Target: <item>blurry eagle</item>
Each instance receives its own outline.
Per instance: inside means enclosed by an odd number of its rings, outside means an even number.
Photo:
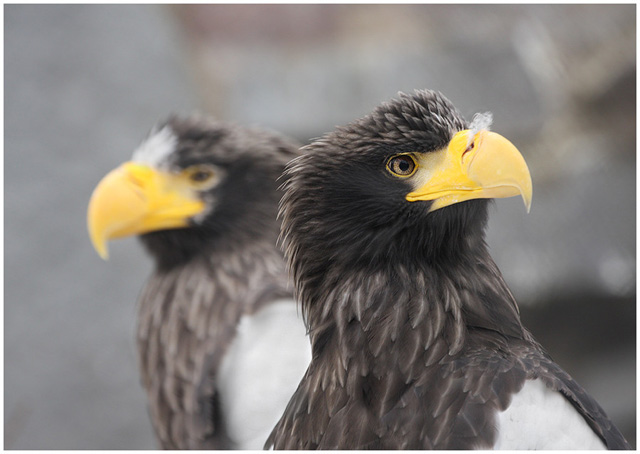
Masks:
[[[129,160],[103,178],[91,197],[88,212],[88,226],[92,242],[102,258],[107,256],[106,240],[137,234],[155,262],[155,269],[140,296],[137,335],[142,381],[148,396],[150,414],[160,447],[167,449],[260,449],[277,421],[310,361],[310,344],[297,310],[281,252],[276,245],[280,225],[276,220],[279,195],[276,182],[288,161],[298,155],[298,145],[273,132],[239,127],[199,116],[173,117],[155,127]]]

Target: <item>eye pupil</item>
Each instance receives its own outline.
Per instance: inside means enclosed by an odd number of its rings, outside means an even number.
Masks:
[[[400,155],[402,156],[397,156],[390,159],[387,165],[389,170],[394,174],[398,176],[410,176],[414,172],[416,165],[414,160],[411,156],[407,155]]]
[[[184,180],[192,189],[200,191],[207,190],[219,183],[220,179],[220,170],[215,166],[207,164],[196,164],[183,169],[180,175]]]
[[[190,175],[190,179],[195,182],[202,182],[208,180],[211,176],[211,172],[202,170],[197,170],[199,171],[196,171]]]

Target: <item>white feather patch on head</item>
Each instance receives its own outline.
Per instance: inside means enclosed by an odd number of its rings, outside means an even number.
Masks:
[[[165,168],[169,166],[169,161],[168,157],[175,151],[178,139],[175,134],[169,126],[165,126],[157,131],[153,131],[147,139],[134,151],[132,160],[156,168]]]
[[[493,120],[493,116],[491,112],[486,112],[482,113],[477,113],[475,114],[469,127],[470,132],[468,136],[468,141],[467,146],[469,146],[473,140],[477,133],[483,130],[489,130]]]

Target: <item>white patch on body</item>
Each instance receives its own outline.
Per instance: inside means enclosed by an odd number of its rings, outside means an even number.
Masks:
[[[152,133],[134,152],[132,158],[133,161],[156,168],[164,168],[168,167],[169,163],[168,157],[175,151],[178,140],[175,134],[168,125],[157,131]]]
[[[311,349],[305,326],[293,300],[283,299],[267,305],[257,313],[243,316],[238,326],[237,334],[220,366],[217,383],[228,434],[238,449],[261,450],[272,430],[282,415],[291,397],[298,386],[311,360]]]
[[[504,412],[500,412],[496,417],[497,421],[498,437],[493,449],[528,450],[602,449],[606,449],[602,440],[594,433],[585,420],[562,394],[549,388],[540,380],[528,380],[521,391],[513,396],[511,404]]]

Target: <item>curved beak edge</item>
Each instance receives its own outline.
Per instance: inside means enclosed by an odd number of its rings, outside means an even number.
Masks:
[[[88,205],[87,220],[89,236],[96,252],[104,259],[108,258],[107,242],[112,239],[159,230],[179,228],[188,226],[191,217],[203,211],[204,203],[193,195],[179,188],[172,175],[162,173],[143,165],[128,162],[108,173],[98,184],[94,190]]]
[[[432,169],[432,176],[419,188],[407,195],[407,201],[429,200],[433,201],[430,211],[468,200],[480,198],[503,198],[521,195],[528,213],[530,211],[532,196],[532,181],[526,162],[516,147],[501,135],[483,130],[474,137],[472,148],[468,148],[465,134],[468,130],[457,133],[447,148],[437,152],[443,154],[436,169]]]

